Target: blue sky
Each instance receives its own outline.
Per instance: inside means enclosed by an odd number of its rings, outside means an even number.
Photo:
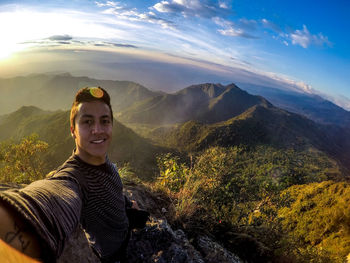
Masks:
[[[2,38],[0,45],[0,77],[43,72],[68,71],[76,75],[137,81],[149,88],[174,91],[187,85],[205,82],[242,82],[319,94],[329,99],[350,110],[350,35],[348,31],[350,27],[350,2],[345,0],[333,1],[280,1],[270,0],[266,1],[222,0],[217,1],[181,0],[153,1],[86,1],[81,0],[64,1],[0,1],[0,31]]]

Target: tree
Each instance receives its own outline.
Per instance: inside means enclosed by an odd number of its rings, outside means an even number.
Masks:
[[[24,138],[17,144],[13,142],[5,142],[0,145],[0,181],[7,183],[11,182],[20,183],[29,183],[36,180],[41,179],[45,177],[45,164],[42,157],[48,147],[47,143],[38,139],[38,134],[33,134],[29,136]]]

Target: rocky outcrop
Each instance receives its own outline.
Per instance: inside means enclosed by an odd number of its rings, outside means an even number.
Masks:
[[[133,263],[205,263],[238,263],[242,262],[239,258],[208,237],[209,236],[198,236],[190,242],[185,232],[181,229],[173,230],[165,218],[165,214],[170,212],[171,207],[165,197],[152,193],[147,189],[141,185],[125,183],[125,193],[131,200],[136,200],[140,208],[149,211],[151,215],[150,219],[147,223],[144,229],[133,230],[128,247],[128,262]],[[90,248],[82,229],[78,228],[67,243],[64,251],[58,263],[66,263],[70,262],[83,263],[99,263],[99,261]]]
[[[165,219],[159,219],[152,217],[144,229],[133,231],[131,237],[128,247],[128,262],[131,263],[205,263],[242,263],[240,259],[206,236],[200,236],[195,240],[196,248],[191,244],[186,235],[181,229],[174,231],[170,226]],[[90,248],[87,241],[83,230],[78,228],[66,245],[63,253],[57,263],[99,263],[99,261]]]

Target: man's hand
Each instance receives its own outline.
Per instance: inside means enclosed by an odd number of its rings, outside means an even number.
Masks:
[[[40,248],[37,236],[26,226],[19,216],[8,207],[0,203],[0,238],[6,243],[21,252],[31,257],[36,258],[40,258]],[[3,251],[9,251],[3,243],[2,244],[0,252]],[[0,255],[1,259],[4,256]]]

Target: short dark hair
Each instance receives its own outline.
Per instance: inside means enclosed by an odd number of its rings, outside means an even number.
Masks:
[[[70,113],[70,125],[71,127],[75,127],[75,120],[78,110],[78,108],[79,104],[85,102],[100,101],[104,102],[109,108],[110,110],[112,122],[113,122],[113,113],[110,101],[110,97],[107,91],[100,87],[86,87],[81,89],[76,93],[75,98],[72,105]]]

